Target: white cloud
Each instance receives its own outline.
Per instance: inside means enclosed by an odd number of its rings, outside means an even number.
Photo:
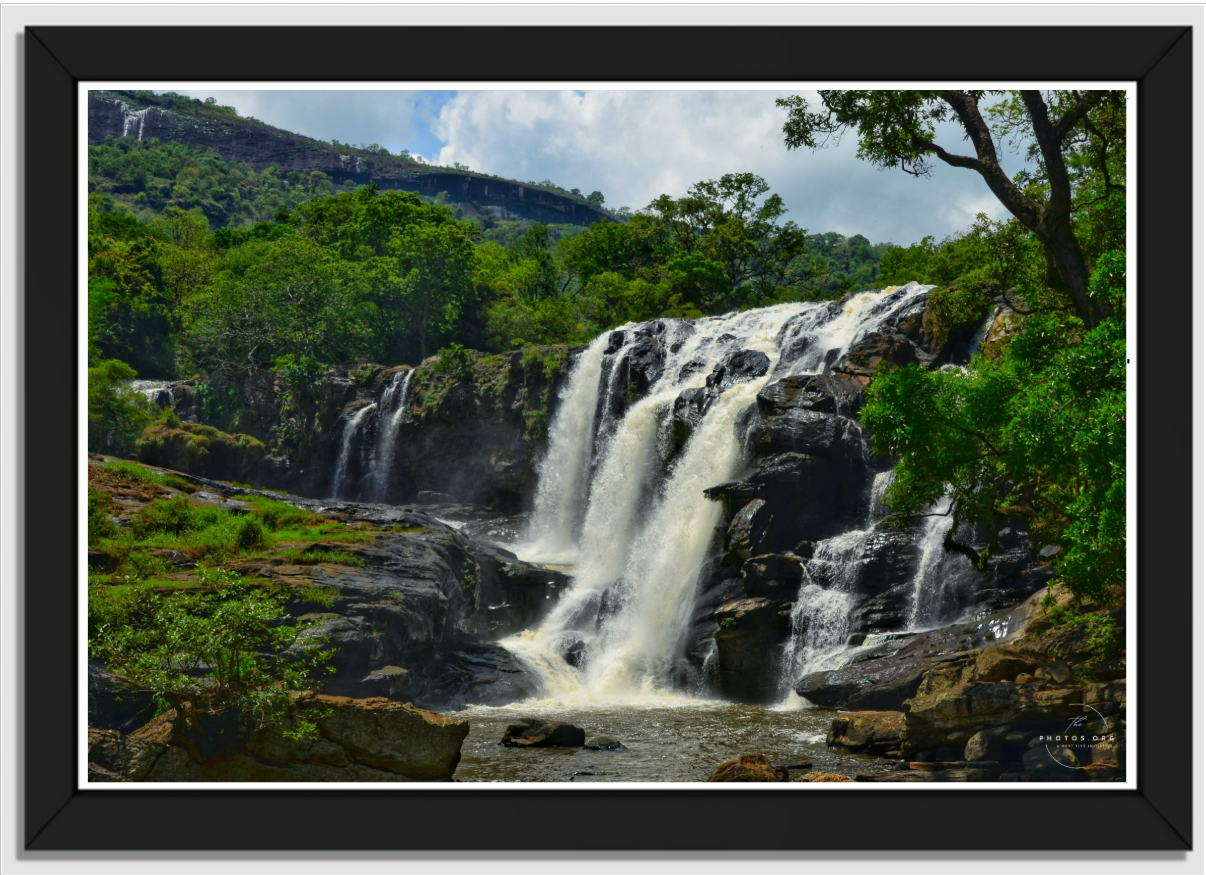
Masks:
[[[732,172],[752,171],[762,176],[783,197],[793,219],[813,232],[860,233],[874,241],[913,242],[928,234],[940,238],[969,225],[980,210],[1001,218],[1005,212],[975,173],[938,164],[931,179],[915,179],[899,171],[881,171],[857,158],[854,137],[820,152],[787,151],[780,131],[786,114],[773,103],[777,93],[761,91],[462,91],[441,107],[432,130],[445,144],[434,161],[442,164],[463,163],[479,171],[524,180],[551,180],[564,187],[603,191],[609,206],[643,207],[661,193],[681,194],[694,182]],[[958,130],[942,130],[942,140],[952,151],[963,148]]]

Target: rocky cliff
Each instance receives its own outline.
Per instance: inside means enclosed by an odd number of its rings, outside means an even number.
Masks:
[[[95,144],[111,136],[182,143],[208,149],[230,162],[244,162],[258,170],[276,166],[282,173],[320,170],[335,182],[375,183],[382,189],[401,189],[432,197],[447,191],[449,203],[469,204],[498,218],[526,219],[548,223],[588,224],[611,217],[580,198],[511,180],[415,162],[321,141],[276,128],[260,121],[211,108],[197,100],[192,107],[179,107],[145,92],[90,92],[88,102],[88,141]]]

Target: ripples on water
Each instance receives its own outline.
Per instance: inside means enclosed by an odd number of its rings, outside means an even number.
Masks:
[[[472,707],[456,714],[469,719],[470,729],[455,776],[458,781],[501,782],[705,782],[717,764],[741,754],[765,753],[773,762],[812,761],[813,770],[848,775],[891,771],[893,762],[826,748],[825,738],[834,714],[823,710],[787,710],[698,700],[680,706],[565,708],[528,703],[498,708]],[[629,749],[626,753],[573,748],[516,749],[499,744],[507,725],[527,716],[573,724],[585,729],[587,739],[606,735],[619,740]]]

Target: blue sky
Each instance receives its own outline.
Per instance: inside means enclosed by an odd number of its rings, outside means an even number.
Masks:
[[[641,208],[663,192],[681,196],[690,184],[730,172],[758,172],[784,199],[792,219],[811,232],[860,233],[875,242],[913,243],[928,234],[940,238],[967,227],[979,211],[1003,219],[1005,212],[975,173],[937,163],[931,178],[915,179],[899,171],[882,171],[858,160],[853,137],[818,153],[786,150],[780,129],[786,114],[773,103],[780,91],[501,91],[251,91],[179,90],[193,97],[209,97],[270,124],[316,138],[359,144],[377,143],[395,152],[405,148],[437,164],[463,163],[478,171],[524,180],[550,180],[566,188],[603,191],[608,206]],[[967,152],[961,131],[953,126],[939,131],[939,142],[951,151]],[[1011,174],[1022,166],[1019,157],[1005,153],[1002,161]]]

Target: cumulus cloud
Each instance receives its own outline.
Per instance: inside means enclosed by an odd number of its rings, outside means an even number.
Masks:
[[[939,238],[968,226],[979,211],[1001,218],[1005,212],[975,173],[938,164],[929,179],[916,179],[896,170],[880,170],[857,159],[853,136],[819,152],[787,151],[781,137],[785,111],[775,106],[776,91],[463,91],[440,107],[433,130],[444,145],[435,161],[442,164],[462,163],[480,171],[523,180],[551,180],[564,187],[603,191],[609,206],[643,207],[661,193],[683,194],[691,183],[728,173],[749,171],[759,174],[783,197],[793,219],[813,232],[861,233],[875,242],[911,243],[928,234]],[[966,149],[958,129],[942,129],[940,140],[954,150]]]

